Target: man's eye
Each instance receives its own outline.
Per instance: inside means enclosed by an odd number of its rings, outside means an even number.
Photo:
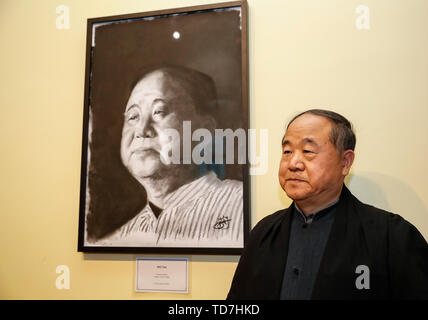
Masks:
[[[126,114],[126,121],[128,122],[133,123],[139,120],[139,114],[137,113],[128,113],[130,114]]]
[[[164,108],[158,108],[153,111],[152,116],[154,120],[160,120],[166,116],[167,112]]]
[[[291,151],[289,150],[285,150],[284,149],[283,154],[291,154]]]
[[[309,150],[303,150],[303,153],[308,154],[310,154],[314,152],[310,150]]]

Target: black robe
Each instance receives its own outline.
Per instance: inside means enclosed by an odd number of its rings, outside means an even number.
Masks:
[[[361,202],[344,186],[340,198],[332,227],[320,265],[311,296],[312,299],[428,299],[428,244],[416,228],[398,215],[381,210]],[[291,215],[294,203],[288,208],[277,212],[264,218],[255,226],[243,251],[227,299],[279,299],[287,256]],[[355,272],[359,265],[367,266],[369,271],[369,289],[357,289],[356,280],[361,274]]]

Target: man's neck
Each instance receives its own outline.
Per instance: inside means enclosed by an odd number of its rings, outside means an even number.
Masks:
[[[175,171],[164,177],[155,176],[139,178],[137,180],[142,184],[146,191],[148,199],[148,201],[160,208],[165,208],[165,200],[168,195],[183,185],[193,181],[195,177],[194,173],[178,171]]]
[[[343,185],[339,190],[331,194],[327,195],[326,195],[320,198],[314,199],[311,198],[302,200],[296,200],[295,203],[298,207],[302,213],[303,213],[307,216],[318,212],[328,207],[338,201],[343,187]]]

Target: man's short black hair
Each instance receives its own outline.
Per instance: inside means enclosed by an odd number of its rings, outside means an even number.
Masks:
[[[351,122],[349,121],[343,116],[335,112],[329,110],[317,109],[311,109],[298,114],[287,124],[287,129],[294,120],[301,116],[305,114],[311,114],[324,117],[330,120],[334,124],[330,133],[330,140],[336,147],[339,153],[340,153],[346,150],[354,150],[356,143],[356,137]]]
[[[179,83],[186,91],[190,96],[194,103],[196,112],[202,115],[208,115],[215,116],[218,111],[217,108],[217,96],[216,87],[213,79],[208,75],[199,71],[183,66],[167,64],[149,66],[140,71],[139,75],[131,85],[130,91],[144,78],[153,72],[158,71],[162,72],[169,77],[179,82]]]

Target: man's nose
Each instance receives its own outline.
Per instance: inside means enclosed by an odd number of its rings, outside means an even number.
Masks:
[[[305,167],[303,162],[302,155],[298,152],[294,152],[289,162],[289,170],[292,171],[303,171]]]
[[[135,131],[135,137],[138,138],[153,138],[155,135],[155,131],[153,125],[153,123],[151,117],[147,116],[148,117],[141,117],[140,121],[136,124]]]

